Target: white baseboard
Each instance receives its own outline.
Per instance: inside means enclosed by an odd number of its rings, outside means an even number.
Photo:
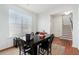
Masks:
[[[6,48],[0,49],[0,51],[3,51],[14,47],[15,46],[11,46]]]
[[[75,48],[79,49],[77,46],[73,45],[71,46],[74,48]]]

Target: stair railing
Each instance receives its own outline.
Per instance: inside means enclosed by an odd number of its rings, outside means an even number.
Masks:
[[[72,17],[72,13],[70,14],[71,16],[69,18],[71,25],[72,31],[73,29],[73,24]]]

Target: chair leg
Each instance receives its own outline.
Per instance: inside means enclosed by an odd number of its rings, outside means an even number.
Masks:
[[[39,46],[39,55],[41,55],[41,48]]]
[[[47,55],[49,55],[49,48],[47,51]]]
[[[49,55],[49,52],[47,50],[47,55]]]
[[[50,53],[52,56],[52,52],[51,54],[52,50],[50,46]]]
[[[21,55],[21,51],[19,51],[19,55]]]
[[[51,50],[51,48],[48,49],[48,54],[52,55]]]
[[[25,55],[26,55],[25,51],[24,54]]]
[[[25,49],[24,51],[23,49],[23,54],[26,55]]]

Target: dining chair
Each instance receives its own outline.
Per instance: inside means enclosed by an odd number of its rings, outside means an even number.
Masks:
[[[17,37],[14,37],[13,42],[14,47],[18,48],[16,47],[18,47],[17,42]]]
[[[31,32],[30,36],[30,40],[33,40],[34,38],[34,32]]]
[[[34,33],[31,34],[26,34],[26,42],[27,46],[31,46],[33,43],[33,41],[34,39],[32,34]]]
[[[27,46],[25,41],[19,38],[17,39],[18,43],[19,51],[19,55],[26,55],[26,52],[28,54],[32,54],[32,50],[31,47]]]
[[[54,35],[52,33],[49,38],[44,39],[39,46],[39,54],[43,54],[41,55],[47,54],[47,56],[50,52],[51,55],[51,47],[54,37]]]

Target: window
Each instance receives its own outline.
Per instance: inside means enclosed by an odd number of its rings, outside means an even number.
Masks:
[[[9,31],[10,37],[18,36],[23,35],[27,33],[30,33],[32,30],[32,16],[29,16],[19,12],[20,11],[16,11],[12,9],[9,9]]]

